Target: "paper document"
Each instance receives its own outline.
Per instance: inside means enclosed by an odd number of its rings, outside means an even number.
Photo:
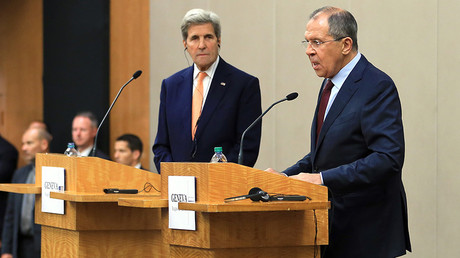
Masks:
[[[196,230],[195,211],[179,210],[178,203],[181,202],[195,203],[196,198],[195,195],[195,177],[191,176],[168,176],[168,187],[169,209],[169,228],[175,229],[192,230]]]
[[[65,190],[65,169],[60,167],[49,167],[43,166],[42,169],[42,212],[45,212],[59,214],[64,214],[64,200],[50,198],[50,191],[56,192],[63,191]]]

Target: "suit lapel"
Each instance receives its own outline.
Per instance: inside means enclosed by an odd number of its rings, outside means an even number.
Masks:
[[[209,121],[213,114],[217,109],[218,105],[221,101],[224,96],[226,91],[228,87],[231,87],[229,80],[228,82],[229,73],[228,69],[228,65],[221,57],[215,72],[214,76],[211,82],[210,88],[203,108],[196,133],[196,137],[199,138]]]
[[[327,115],[322,127],[315,150],[317,150],[321,144],[324,137],[329,129],[333,123],[341,113],[351,98],[358,88],[358,83],[361,79],[363,75],[364,70],[368,63],[368,62],[363,55],[347,78],[342,86],[335,99]],[[316,125],[316,122],[313,123]]]
[[[177,111],[182,122],[184,128],[189,128],[186,130],[182,130],[182,133],[187,135],[184,138],[192,139],[191,132],[191,114],[192,100],[193,78],[193,66],[186,69],[182,75],[181,81],[178,83],[179,85],[177,94],[179,95],[175,104],[177,107]]]

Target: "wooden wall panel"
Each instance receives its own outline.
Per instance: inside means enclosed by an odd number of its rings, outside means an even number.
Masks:
[[[1,1],[0,14],[0,33],[1,37],[0,44],[0,133],[7,139],[14,144],[20,152],[21,147],[21,140],[23,132],[32,120],[43,118],[43,85],[42,81],[43,61],[43,29],[42,0],[18,0],[14,1]],[[25,164],[21,157],[19,161],[19,167]]]
[[[144,144],[142,161],[143,167],[149,168],[149,155],[151,151],[149,117],[149,15],[149,0],[137,0],[133,1],[110,1],[110,102],[114,99],[121,86],[129,80],[135,71],[142,70],[143,72],[141,76],[124,89],[112,111],[110,117],[110,129],[111,157],[113,157],[113,145],[116,138],[122,134],[127,133],[132,133],[138,135]]]

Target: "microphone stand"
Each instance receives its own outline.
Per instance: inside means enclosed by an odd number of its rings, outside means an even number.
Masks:
[[[291,93],[285,98],[278,101],[274,103],[265,111],[244,131],[241,137],[240,146],[238,157],[238,164],[240,164],[240,166],[243,162],[243,147],[244,137],[247,131],[253,127],[256,123],[260,121],[263,116],[274,106],[279,103],[289,100],[289,101],[294,99],[299,95],[296,93]]]
[[[120,89],[112,103],[109,108],[98,127],[95,138],[94,144],[90,156],[95,157],[96,152],[96,148],[99,131],[106,118],[112,109],[119,96],[124,88],[133,80],[137,78],[141,75],[142,71],[141,70],[137,70],[133,75]]]

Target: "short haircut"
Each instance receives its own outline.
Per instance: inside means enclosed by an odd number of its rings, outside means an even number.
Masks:
[[[49,145],[53,138],[51,134],[46,130],[42,128],[32,128],[33,130],[37,130],[38,134],[39,141],[43,139],[47,141]]]
[[[50,128],[48,125],[48,124],[41,120],[37,119],[36,120],[32,120],[29,124],[28,130],[29,129],[36,128],[40,128],[44,130],[45,130],[48,135],[49,136],[44,136],[41,138],[47,139],[48,142],[51,142],[53,138],[51,133]]]
[[[192,9],[187,12],[182,20],[181,29],[182,36],[184,41],[186,41],[188,34],[188,29],[193,25],[198,25],[202,24],[211,23],[214,29],[215,34],[218,40],[221,38],[221,30],[220,19],[218,15],[211,11],[206,11],[202,9]]]
[[[73,118],[78,117],[85,117],[91,120],[91,125],[93,128],[97,128],[98,126],[98,121],[96,117],[92,112],[88,111],[83,111],[83,112],[76,113],[78,114]]]
[[[131,151],[135,151],[136,150],[140,151],[140,154],[142,154],[143,145],[141,139],[137,136],[133,134],[123,134],[116,139],[116,141],[126,141],[128,144],[128,149],[129,147]]]
[[[338,39],[344,37],[350,37],[354,43],[352,47],[356,52],[358,49],[358,43],[357,36],[358,26],[356,21],[353,15],[349,12],[345,10],[338,8],[329,6],[325,6],[320,8],[316,10],[310,15],[310,19],[315,19],[318,14],[322,13],[330,15],[328,19],[329,30],[328,32],[334,39]]]

